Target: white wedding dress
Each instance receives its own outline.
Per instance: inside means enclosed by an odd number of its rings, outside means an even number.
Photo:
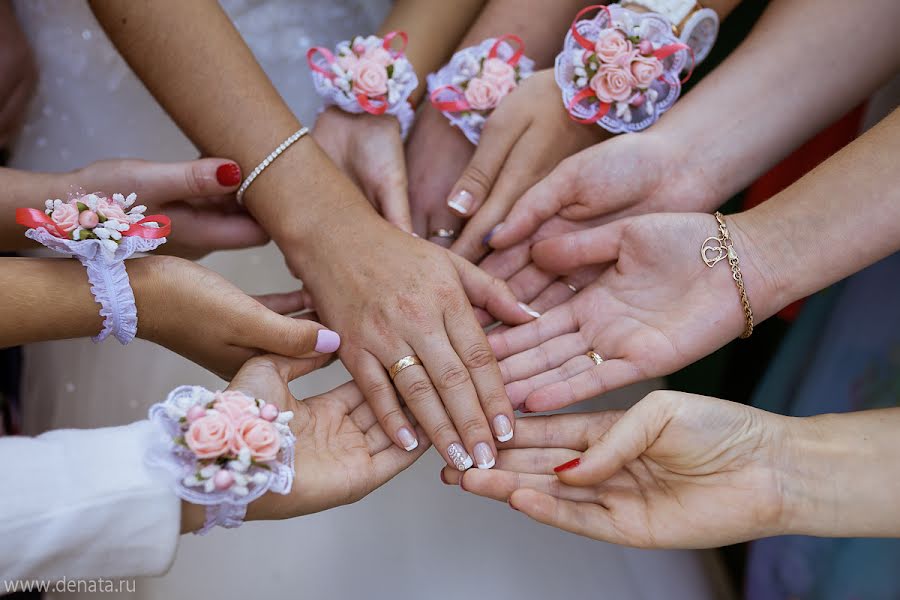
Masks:
[[[471,597],[533,599],[586,598],[698,600],[723,597],[704,553],[640,551],[596,542],[535,524],[503,504],[472,496],[439,483],[440,457],[431,452],[382,489],[355,505],[284,522],[247,525],[236,531],[217,531],[205,537],[184,536],[173,569],[164,577],[137,581],[138,598],[197,598],[242,599],[254,597],[436,599]],[[15,6],[37,54],[42,80],[25,130],[15,151],[13,166],[33,170],[67,170],[104,158],[133,157],[170,161],[193,158],[197,152],[158,106],[114,50],[83,2],[74,0],[18,0]],[[122,424],[146,417],[147,407],[178,384],[222,385],[217,378],[167,350],[138,339],[124,349],[112,340],[98,346],[86,339],[35,344],[27,348],[24,384],[25,423],[29,434],[62,427],[86,428]],[[354,34],[374,31],[390,6],[386,0],[291,1],[287,0],[231,0],[222,2],[280,92],[304,122],[313,122],[318,104],[303,57],[309,45],[331,45]],[[202,262],[252,293],[291,290],[295,285],[274,245],[262,249],[216,254]],[[349,377],[339,364],[294,383],[293,392],[300,398],[330,389]],[[634,389],[611,399],[620,405],[639,396]]]

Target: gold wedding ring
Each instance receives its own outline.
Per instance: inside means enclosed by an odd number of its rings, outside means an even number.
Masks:
[[[599,365],[605,361],[599,354],[592,350],[585,354],[597,365]]]
[[[457,239],[457,236],[455,230],[442,228],[438,228],[433,230],[429,233],[429,237],[443,238],[450,239]]]
[[[400,359],[391,366],[389,370],[389,375],[392,382],[402,370],[415,365],[422,365],[421,360],[415,355],[408,355]]]

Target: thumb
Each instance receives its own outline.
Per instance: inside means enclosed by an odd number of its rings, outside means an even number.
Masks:
[[[670,418],[669,405],[663,402],[656,402],[652,393],[632,407],[597,440],[591,444],[581,457],[555,467],[554,471],[562,483],[575,486],[595,485],[608,479],[630,462],[636,459],[653,445]]]
[[[526,304],[519,301],[505,282],[489,275],[460,256],[448,252],[457,271],[464,289],[471,303],[476,307],[482,308],[495,318],[507,324],[514,325],[526,323],[538,318],[540,314]]]
[[[382,215],[386,220],[407,233],[412,233],[413,229],[410,205],[406,180],[405,168],[401,166],[403,176],[398,180],[402,183],[388,184],[387,181],[391,178],[385,178],[384,182],[379,185],[376,196]]]
[[[233,161],[217,158],[205,158],[196,160],[170,163],[137,161],[132,177],[137,188],[135,191],[143,202],[151,201],[160,204],[188,198],[215,196],[233,193],[241,183],[242,175],[240,167]]]
[[[326,357],[300,359],[270,354],[252,358],[244,364],[229,384],[228,389],[232,390],[239,389],[262,398],[276,398],[288,383],[321,367],[327,361]]]
[[[574,232],[546,239],[535,243],[531,250],[531,258],[539,268],[554,273],[567,273],[586,265],[615,261],[618,256],[622,234],[629,220],[623,219],[606,225]]]
[[[341,340],[339,334],[313,321],[288,317],[267,310],[264,317],[257,322],[252,334],[253,339],[248,341],[250,346],[268,352],[290,357],[306,357],[334,353],[340,346]]]
[[[569,201],[569,196],[575,196],[571,186],[580,180],[573,172],[574,164],[570,159],[565,159],[543,179],[527,190],[514,205],[504,222],[496,226],[489,235],[489,245],[495,249],[505,249],[527,239],[537,231],[542,224],[557,214]]]

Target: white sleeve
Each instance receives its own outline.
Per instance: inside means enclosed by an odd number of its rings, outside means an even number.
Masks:
[[[159,433],[148,420],[126,426],[88,430],[56,430],[37,437],[0,437],[0,574],[0,581],[31,578],[62,579],[156,575],[165,572],[173,560],[180,533],[180,502],[162,474],[144,466],[144,455]]]

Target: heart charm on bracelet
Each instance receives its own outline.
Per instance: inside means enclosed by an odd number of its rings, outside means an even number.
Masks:
[[[727,254],[727,250],[722,243],[721,239],[717,237],[712,236],[707,238],[704,241],[700,251],[701,257],[706,265],[711,268],[720,261],[726,258]]]

